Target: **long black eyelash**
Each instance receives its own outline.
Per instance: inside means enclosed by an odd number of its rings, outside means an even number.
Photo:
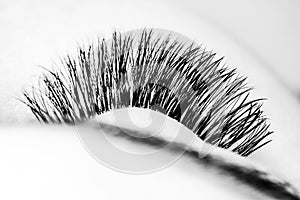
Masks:
[[[268,130],[269,126],[261,109],[262,99],[249,100],[249,94],[252,89],[246,85],[246,79],[238,75],[235,69],[230,69],[222,63],[224,58],[216,59],[216,55],[201,46],[181,42],[177,39],[172,39],[171,35],[164,37],[158,35],[152,30],[145,29],[139,37],[114,32],[111,44],[102,39],[98,39],[96,43],[78,48],[78,55],[74,58],[68,55],[61,59],[61,66],[51,70],[46,69],[40,78],[37,86],[23,91],[23,97],[21,101],[27,105],[38,120],[45,123],[65,123],[72,124],[81,122],[100,114],[117,108],[130,107],[141,107],[161,111],[180,122],[189,128],[202,139],[223,148],[229,149],[243,156],[247,156],[271,141],[266,139],[272,132]]]

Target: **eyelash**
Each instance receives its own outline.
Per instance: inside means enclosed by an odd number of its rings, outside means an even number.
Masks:
[[[70,54],[60,60],[62,68],[47,70],[41,75],[37,85],[23,91],[23,97],[21,101],[27,105],[38,120],[45,123],[66,123],[70,124],[79,123],[100,114],[114,109],[126,107],[139,107],[165,111],[167,115],[177,120],[190,129],[202,139],[223,148],[229,149],[243,156],[247,156],[271,141],[266,139],[272,132],[268,131],[269,125],[261,109],[263,99],[249,100],[249,94],[252,89],[246,85],[246,78],[241,77],[237,74],[235,69],[230,69],[222,64],[223,58],[217,59],[215,54],[193,43],[184,43],[175,38],[171,34],[166,37],[159,36],[155,31],[144,29],[140,36],[124,35],[114,31],[111,44],[100,38],[96,43],[79,47],[77,58],[72,58]]]

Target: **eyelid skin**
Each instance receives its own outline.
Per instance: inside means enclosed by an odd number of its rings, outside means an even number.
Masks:
[[[13,123],[18,120],[22,122],[26,117],[31,116],[30,112],[24,117],[23,111],[27,113],[27,109],[14,101],[12,96],[18,96],[21,89],[32,74],[38,74],[38,69],[35,65],[51,66],[51,59],[63,54],[67,50],[71,49],[80,38],[85,41],[87,36],[100,33],[109,34],[113,28],[128,30],[144,27],[158,27],[176,31],[205,44],[208,48],[212,48],[221,55],[225,55],[230,65],[238,67],[241,72],[249,77],[249,83],[254,86],[258,96],[264,96],[269,99],[264,105],[264,109],[271,120],[272,128],[275,132],[272,144],[268,147],[252,156],[250,158],[275,171],[300,186],[298,174],[299,167],[299,138],[298,134],[299,126],[299,105],[254,57],[249,56],[247,51],[208,24],[198,15],[163,2],[135,2],[135,6],[120,1],[115,4],[105,3],[85,3],[79,4],[53,1],[46,4],[38,2],[26,3],[16,3],[10,7],[8,2],[8,9],[2,13],[3,17],[0,22],[3,26],[0,49],[1,55],[1,74],[5,74],[5,78],[1,77],[0,83],[1,89],[0,113],[2,145],[2,154],[6,164],[1,166],[1,177],[5,177],[3,182],[4,194],[11,195],[17,198],[32,197],[38,199],[48,193],[46,199],[51,197],[61,199],[86,197],[86,191],[90,192],[90,196],[100,196],[99,188],[104,187],[110,195],[104,192],[106,197],[117,198],[117,193],[130,197],[129,190],[133,188],[127,185],[136,186],[140,183],[153,181],[158,187],[154,187],[161,197],[186,198],[187,193],[174,194],[174,190],[180,192],[185,185],[179,181],[188,182],[187,178],[173,168],[167,171],[148,176],[124,178],[128,176],[118,174],[100,166],[87,156],[86,152],[80,149],[80,145],[76,138],[54,133],[62,133],[57,129],[52,130],[41,129],[38,134],[34,128],[23,128],[21,132],[15,128],[3,128],[8,122]],[[153,185],[145,183],[146,189],[137,190],[133,197],[150,196],[148,191]],[[191,187],[187,192],[192,196],[199,196],[199,187]],[[198,184],[195,174],[190,173],[190,184]],[[164,193],[163,187],[171,183],[175,184],[167,191],[171,194]],[[216,193],[215,186],[210,188],[212,194]],[[104,183],[98,180],[104,177],[108,180]],[[32,191],[32,186],[41,189]],[[226,192],[218,191],[224,197]],[[119,190],[109,190],[110,186]],[[113,10],[120,15],[113,15]],[[49,135],[50,141],[43,133]],[[217,187],[224,188],[221,183]],[[23,161],[20,166],[19,159]],[[10,16],[16,16],[15,20]],[[79,191],[85,190],[85,194]],[[30,133],[27,137],[25,133]],[[58,191],[55,195],[53,191]],[[289,49],[284,50],[288,53]]]

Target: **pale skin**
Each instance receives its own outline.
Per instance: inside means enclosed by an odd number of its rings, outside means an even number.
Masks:
[[[121,198],[142,199],[164,199],[200,198],[215,199],[221,197],[225,199],[246,199],[267,198],[257,191],[231,179],[229,175],[222,175],[216,170],[197,165],[183,157],[172,165],[158,172],[136,176],[117,172],[100,164],[88,154],[81,144],[75,129],[71,127],[41,127],[37,124],[28,125],[33,117],[28,109],[13,98],[19,95],[23,86],[32,83],[33,75],[39,74],[41,70],[36,65],[51,66],[53,60],[60,56],[73,51],[76,47],[76,42],[81,43],[100,34],[107,36],[115,29],[123,31],[146,27],[156,27],[176,31],[214,50],[221,56],[225,56],[229,65],[237,67],[241,74],[249,77],[249,84],[255,87],[254,96],[268,98],[263,107],[272,124],[271,129],[275,132],[272,143],[250,156],[248,161],[257,163],[278,176],[284,178],[300,189],[300,179],[298,170],[300,169],[300,139],[298,135],[300,115],[298,111],[300,109],[299,102],[286,88],[265,69],[263,64],[245,49],[208,22],[202,19],[201,14],[193,13],[182,8],[178,2],[174,6],[168,2],[153,2],[144,4],[135,2],[129,5],[123,2],[96,1],[88,2],[56,2],[41,3],[28,1],[24,3],[4,3],[1,13],[0,23],[4,29],[0,47],[1,94],[0,107],[1,136],[0,156],[4,163],[0,165],[1,180],[0,184],[3,191],[0,195],[2,199],[79,199],[87,198],[92,199],[116,199]],[[264,54],[260,52],[264,59]]]

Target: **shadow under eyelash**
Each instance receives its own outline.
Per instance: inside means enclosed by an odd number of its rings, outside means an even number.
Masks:
[[[27,105],[38,120],[45,123],[64,123],[73,124],[82,122],[102,113],[118,108],[131,107],[137,107],[148,108],[162,112],[178,121],[190,129],[203,140],[224,148],[229,149],[243,156],[247,156],[271,141],[266,139],[272,132],[268,131],[269,125],[261,109],[263,99],[249,100],[249,94],[252,89],[246,85],[246,78],[238,76],[235,69],[230,69],[222,63],[224,58],[215,59],[215,54],[196,44],[180,42],[178,38],[174,38],[171,34],[165,37],[161,36],[153,30],[144,29],[139,36],[114,32],[111,43],[99,38],[97,42],[79,47],[77,57],[72,57],[68,55],[61,59],[61,65],[52,70],[45,69],[37,85],[23,91],[23,97],[21,101]]]

